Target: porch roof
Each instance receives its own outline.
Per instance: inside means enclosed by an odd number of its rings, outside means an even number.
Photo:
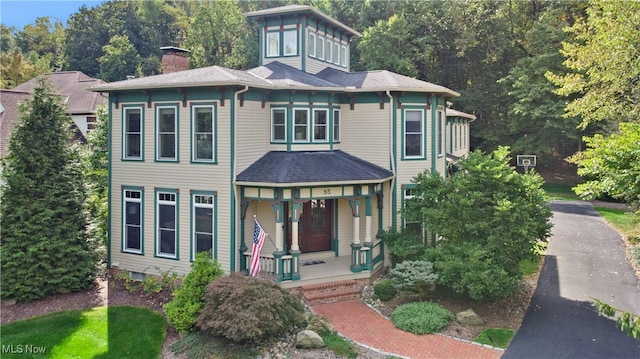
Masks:
[[[236,179],[236,183],[242,185],[253,185],[262,184],[275,186],[314,185],[341,183],[345,184],[350,183],[354,184],[361,183],[380,183],[392,178],[394,173],[384,168],[339,150],[332,151],[296,151],[292,152],[280,151],[272,151],[267,153],[239,174]]]

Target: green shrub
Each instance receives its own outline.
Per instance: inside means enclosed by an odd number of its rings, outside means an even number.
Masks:
[[[628,241],[633,245],[638,244],[640,244],[640,230],[635,229],[628,232],[627,237]]]
[[[391,230],[383,232],[383,238],[386,248],[388,248],[391,253],[391,264],[394,268],[396,264],[408,260],[417,260],[423,257],[425,245],[422,241],[422,239],[413,232],[409,231],[403,229],[401,232],[396,232]]]
[[[406,261],[396,265],[396,267],[391,270],[392,276],[392,284],[396,291],[413,293],[421,296],[434,289],[435,284],[439,276],[433,271],[434,267],[433,263],[425,261]]]
[[[374,293],[376,297],[383,301],[388,301],[392,299],[397,294],[397,290],[394,287],[391,279],[384,279],[374,285]]]
[[[211,252],[201,252],[196,254],[196,258],[191,266],[191,270],[185,278],[183,285],[175,289],[173,293],[173,301],[166,304],[164,308],[166,313],[168,322],[179,332],[190,332],[193,328],[199,313],[205,301],[205,289],[208,284],[224,274],[217,260],[211,260]]]
[[[257,279],[238,273],[220,278],[208,285],[206,289],[206,301],[196,322],[198,328],[215,336],[222,337],[232,342],[253,345],[261,345],[269,342],[306,325],[305,310],[301,300],[272,282],[262,279]]]
[[[425,334],[437,332],[449,324],[449,322],[455,318],[454,314],[446,309],[435,303],[427,302],[414,302],[408,304],[400,305],[392,312],[391,317],[392,323],[398,328],[416,334]]]

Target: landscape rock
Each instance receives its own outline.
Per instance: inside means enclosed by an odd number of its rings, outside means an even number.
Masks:
[[[483,318],[479,317],[471,308],[456,314],[456,319],[460,324],[464,325],[479,326],[484,324]]]
[[[296,342],[295,344],[296,348],[311,349],[317,349],[325,347],[325,344],[322,338],[315,332],[311,330],[303,330],[296,335]]]

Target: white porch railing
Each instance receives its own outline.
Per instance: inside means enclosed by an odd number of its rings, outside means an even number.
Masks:
[[[284,255],[278,259],[272,255],[266,254],[259,257],[261,271],[269,274],[281,281],[286,280],[292,280],[292,273],[298,272],[298,268],[291,267],[298,264],[292,260],[292,255]],[[252,258],[251,254],[244,254],[244,258],[248,272]],[[278,261],[281,261],[280,266],[278,266]]]

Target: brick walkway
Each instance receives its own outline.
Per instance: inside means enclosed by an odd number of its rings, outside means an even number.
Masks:
[[[397,329],[391,322],[359,300],[344,301],[317,305],[312,307],[316,314],[327,317],[336,331],[342,335],[356,342],[386,353],[404,356],[414,359],[425,358],[431,359],[440,358],[452,359],[457,358],[471,359],[480,358],[500,358],[504,351],[438,335],[417,335]]]

